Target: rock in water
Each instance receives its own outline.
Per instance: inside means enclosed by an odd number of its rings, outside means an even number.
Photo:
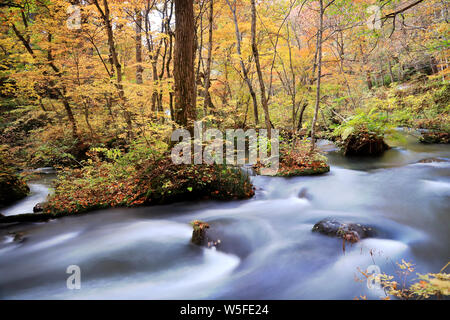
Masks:
[[[307,188],[303,188],[299,191],[298,198],[303,199],[312,200],[312,197],[309,193]]]
[[[193,232],[191,240],[191,242],[197,245],[202,246],[206,246],[209,248],[213,247],[217,247],[221,242],[221,239],[215,240],[212,239],[208,236],[207,231],[210,227],[208,223],[197,220],[196,220],[192,222],[193,228]]]
[[[324,219],[315,224],[312,230],[314,232],[318,232],[330,236],[338,237],[352,243],[358,242],[361,239],[375,236],[375,231],[370,227],[355,223],[342,223],[334,219]]]
[[[390,148],[385,142],[382,137],[366,132],[359,132],[361,133],[351,135],[345,140],[340,142],[340,145],[342,148],[345,156],[377,156],[382,154]]]
[[[418,163],[435,163],[450,162],[450,160],[441,158],[425,158],[427,159],[423,159],[417,162]]]
[[[33,207],[33,211],[34,213],[43,212],[43,210],[45,203],[38,203]]]
[[[192,235],[191,242],[197,245],[204,245],[207,241],[206,232],[208,228],[209,230],[209,225],[208,223],[197,220],[196,220],[192,222],[193,227],[193,231]]]

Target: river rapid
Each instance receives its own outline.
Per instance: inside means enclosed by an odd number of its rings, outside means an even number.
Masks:
[[[371,299],[385,297],[381,289],[369,289],[358,270],[377,264],[381,272],[395,273],[395,262],[403,260],[415,263],[417,273],[438,272],[450,259],[450,162],[417,163],[420,159],[431,158],[450,159],[450,145],[422,145],[410,136],[407,142],[397,146],[378,158],[344,158],[325,140],[319,144],[328,154],[331,172],[321,176],[279,178],[258,176],[252,177],[256,190],[255,198],[243,201],[219,202],[206,201],[147,207],[110,209],[79,216],[62,218],[43,223],[0,226],[0,299],[350,299],[364,295]],[[365,239],[342,250],[342,240],[311,232],[313,224],[328,216],[344,221],[371,225],[377,232],[377,237]],[[198,247],[190,243],[192,229],[190,222],[196,219],[207,221],[222,242],[217,249]],[[34,204],[45,199],[49,190],[48,175],[46,180],[31,182],[31,196],[0,212],[6,215],[31,212]],[[78,265],[81,270],[81,290],[68,290],[66,284],[68,265]],[[23,241],[15,241],[14,236],[19,233]],[[298,198],[300,192],[307,197]]]

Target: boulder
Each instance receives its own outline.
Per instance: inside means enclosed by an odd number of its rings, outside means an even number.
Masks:
[[[341,238],[349,242],[354,243],[359,241],[360,239],[372,237],[376,234],[372,227],[362,225],[358,223],[343,223],[338,221],[334,219],[323,219],[314,225],[312,231],[321,233],[330,236]]]
[[[34,213],[43,212],[43,210],[45,203],[41,202],[42,203],[38,203],[33,207],[33,211]]]
[[[390,148],[385,142],[382,137],[366,132],[361,132],[357,134],[351,134],[346,140],[341,142],[341,146],[343,150],[345,156],[377,156],[382,154]]]

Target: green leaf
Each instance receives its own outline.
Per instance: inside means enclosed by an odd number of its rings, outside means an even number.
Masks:
[[[187,190],[190,192],[192,192],[193,188],[191,187],[187,187]]]
[[[347,128],[343,131],[342,135],[342,139],[345,140],[347,139],[349,135],[351,135],[354,131],[354,127],[352,126]]]

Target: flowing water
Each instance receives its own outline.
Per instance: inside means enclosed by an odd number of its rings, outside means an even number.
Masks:
[[[411,140],[388,151],[381,158],[351,159],[342,157],[324,142],[321,147],[329,151],[331,172],[322,176],[308,177],[278,178],[257,176],[252,178],[257,189],[255,197],[246,201],[182,203],[162,206],[109,209],[81,216],[64,218],[45,223],[0,227],[0,298],[5,299],[237,299],[350,299],[362,295],[375,299],[385,295],[380,289],[369,289],[365,281],[355,280],[362,277],[358,270],[376,264],[383,272],[394,273],[394,263],[403,259],[415,263],[417,272],[438,272],[450,259],[450,162],[416,163],[422,159],[432,157],[450,159],[450,147],[446,145],[421,145]],[[341,240],[311,232],[313,224],[326,217],[369,225],[377,230],[377,237],[363,240],[343,250]],[[192,228],[189,223],[196,218],[211,224],[211,230],[221,241],[220,247],[211,249],[198,247],[190,243]],[[43,184],[31,184],[33,195],[4,212],[10,215],[23,209],[29,213],[30,203],[43,200],[31,197],[46,194]],[[69,290],[66,286],[68,265],[78,265],[81,270],[81,290]],[[23,241],[14,241],[13,236],[20,231]],[[300,191],[308,196],[302,198],[297,197]]]

